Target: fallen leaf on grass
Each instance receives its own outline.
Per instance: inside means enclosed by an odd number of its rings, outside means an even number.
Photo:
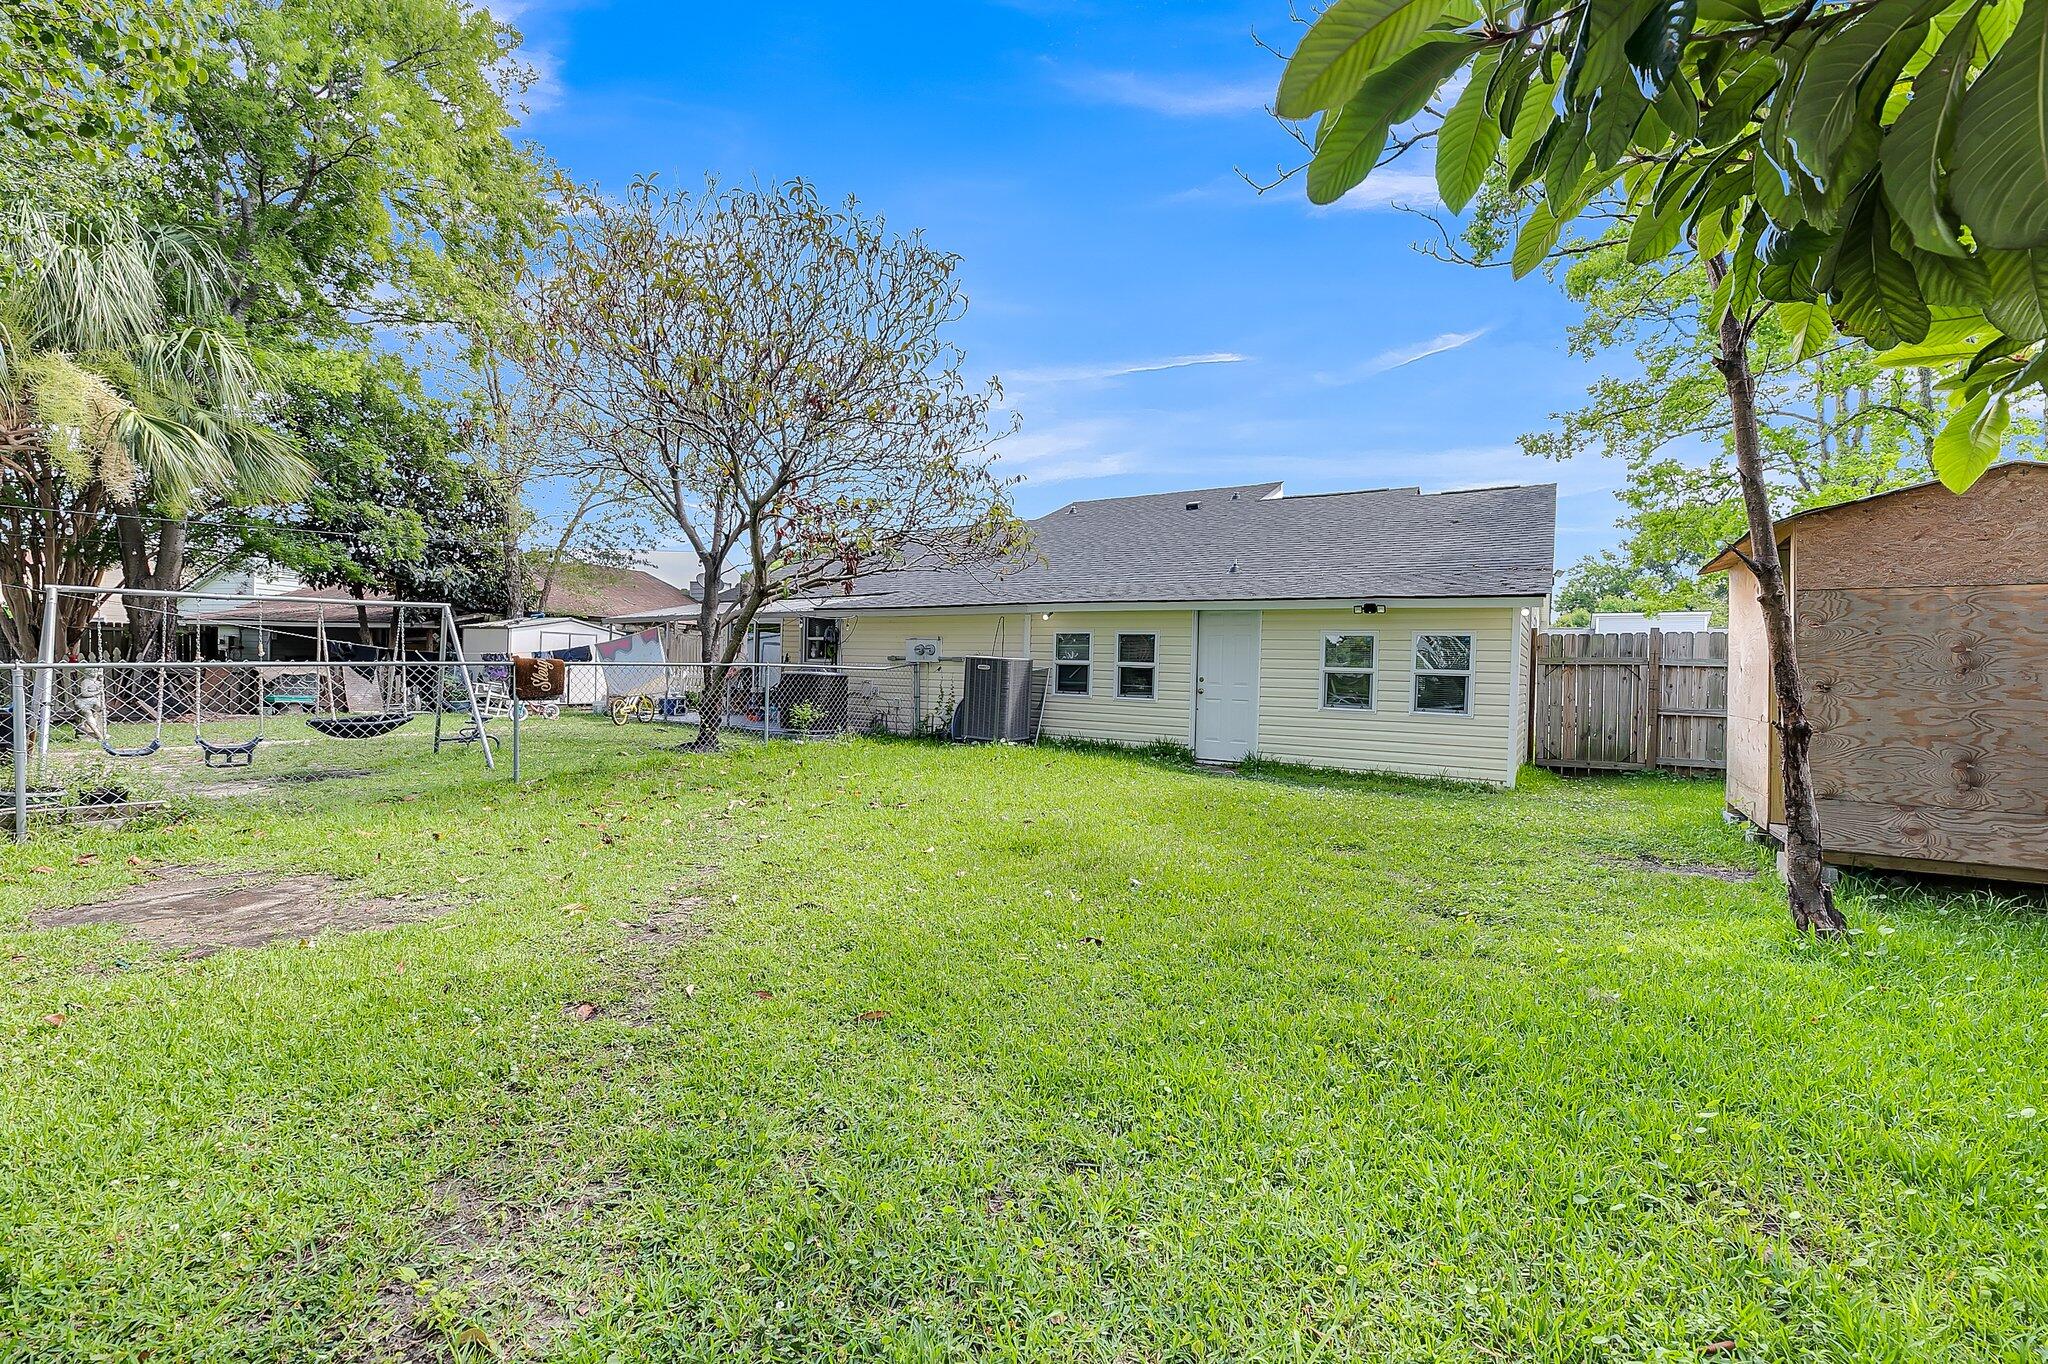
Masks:
[[[83,867],[96,865],[100,859],[98,854],[92,853],[83,853],[73,859],[73,865]]]
[[[60,1012],[54,1012],[43,1016],[42,1021],[52,1026],[62,1026],[67,1020],[67,1014]]]
[[[880,1009],[869,1009],[856,1016],[856,1022],[873,1022],[884,1021],[890,1017],[889,1011]]]
[[[1702,1347],[1701,1351],[1702,1355],[1717,1355],[1732,1352],[1737,1348],[1735,1340],[1719,1340],[1708,1344]]]
[[[585,1001],[564,1006],[566,1012],[579,1021],[586,1021],[599,1014],[599,1006],[592,1002]]]
[[[586,905],[582,902],[571,902],[562,906],[562,911],[565,915],[574,916],[587,914]]]
[[[145,865],[145,861],[141,856],[131,854],[126,859],[126,864],[132,868],[139,868]]]
[[[765,1000],[773,998],[773,992],[765,989],[758,989],[752,992],[756,998]]]
[[[44,875],[54,873],[55,868],[47,865],[40,865],[30,868],[31,874]]]
[[[693,984],[686,984],[683,987],[683,992],[686,998],[694,999],[697,993],[697,987]]]

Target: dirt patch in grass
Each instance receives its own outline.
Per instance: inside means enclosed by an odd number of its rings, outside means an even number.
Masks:
[[[1754,868],[1742,868],[1700,863],[1671,862],[1652,856],[1608,859],[1608,865],[1623,869],[1709,878],[1731,883],[1745,883],[1757,879],[1758,873]]]
[[[508,1199],[461,1172],[439,1179],[430,1189],[433,1207],[423,1226],[424,1238],[408,1275],[383,1285],[377,1303],[390,1326],[376,1357],[409,1363],[455,1359],[525,1359],[537,1357],[589,1307],[553,1270],[543,1265],[541,1251],[559,1244],[613,1198],[602,1190],[566,1189],[545,1200]]]
[[[362,769],[313,769],[281,772],[262,776],[233,778],[211,781],[194,781],[186,793],[204,799],[224,799],[270,794],[281,788],[309,785],[335,780],[365,777],[372,774]]]
[[[333,878],[322,876],[277,877],[258,872],[228,873],[193,867],[170,867],[110,898],[92,903],[38,911],[31,916],[30,927],[39,930],[110,924],[156,945],[201,957],[224,947],[256,947],[277,939],[300,939],[330,932],[353,932],[388,927],[441,914],[454,906],[420,897],[360,898],[346,896]]]

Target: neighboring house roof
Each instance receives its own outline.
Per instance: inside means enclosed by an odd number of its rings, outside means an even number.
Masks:
[[[694,605],[695,599],[690,593],[643,569],[572,563],[564,563],[557,570],[545,599],[537,605],[546,614],[591,619],[638,618],[646,613]]]
[[[824,611],[1105,603],[1546,596],[1554,577],[1555,484],[1425,494],[1414,487],[1286,497],[1278,482],[1074,502],[1028,523],[1032,543],[1020,562],[999,566],[885,571],[863,576],[843,595],[824,594],[780,609]]]
[[[1776,518],[1774,524],[1779,540],[1784,538],[1788,528],[1850,508],[1914,493],[1941,486],[1938,479],[1923,482],[1837,503],[1807,509]],[[1986,469],[1973,487],[1996,478],[2025,475],[2037,478],[2048,487],[2048,463],[2029,460],[2001,462]],[[1746,534],[1725,547],[1698,571],[1702,577],[1732,569],[1749,551],[1751,537]]]
[[[323,619],[342,627],[353,628],[358,624],[355,597],[341,589],[303,587],[194,618],[190,623],[207,625],[226,624],[309,625]],[[370,592],[359,598],[363,605],[371,609],[372,624],[381,628],[389,623],[391,598],[385,594]],[[411,608],[408,613],[417,623],[422,608]]]

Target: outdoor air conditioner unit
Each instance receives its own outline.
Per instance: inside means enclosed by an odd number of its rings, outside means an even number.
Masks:
[[[1027,660],[969,656],[962,660],[964,676],[963,694],[954,714],[953,737],[970,742],[1035,742],[1046,682],[1046,669],[1032,668]]]

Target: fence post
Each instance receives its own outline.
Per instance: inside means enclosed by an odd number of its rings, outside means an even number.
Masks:
[[[21,666],[17,661],[10,669],[10,724],[13,765],[13,838],[16,843],[25,843],[28,837],[27,812],[28,739],[26,709],[27,703]]]
[[[57,677],[53,669],[46,666],[39,673],[37,679],[37,755],[39,762],[47,765],[49,742]],[[57,662],[58,604],[57,593],[46,586],[43,607],[42,632],[38,647],[38,660],[45,665]]]
[[[1647,660],[1645,666],[1645,736],[1644,757],[1646,767],[1655,771],[1660,765],[1661,692],[1662,688],[1662,629],[1652,627],[1649,632]]]

